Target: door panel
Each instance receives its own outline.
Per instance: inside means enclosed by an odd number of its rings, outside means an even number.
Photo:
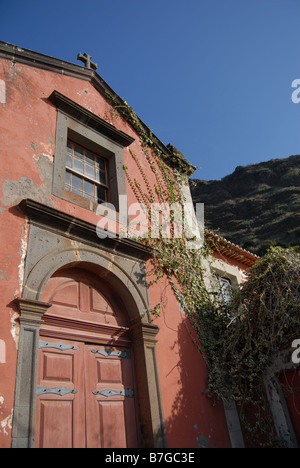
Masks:
[[[70,382],[74,382],[74,356],[70,355],[59,355],[58,352],[50,352],[46,351],[42,353],[43,364],[42,365],[43,371],[42,380],[47,381],[51,381]]]
[[[112,325],[121,327],[128,326],[128,319],[126,311],[122,303],[114,292],[106,282],[84,271],[80,270],[75,271],[70,269],[56,274],[47,283],[42,299],[53,304],[44,316],[58,317],[62,317],[102,324]]]
[[[41,448],[74,448],[73,442],[74,412],[73,400],[67,400],[61,401],[46,399],[42,398],[40,402],[40,412],[41,424],[39,438],[37,441],[37,446]]]
[[[132,359],[129,357],[124,357],[116,355],[110,355],[104,356],[94,351],[116,351],[116,348],[96,346],[85,346],[85,362],[87,405],[86,415],[87,425],[87,446],[90,448],[110,448],[114,447],[123,448],[131,448],[138,447],[136,427],[136,411],[133,397],[117,394],[117,392],[125,392],[126,388],[133,388],[133,378]],[[100,391],[111,390],[113,395],[106,396],[101,394]],[[128,416],[132,411],[132,417]]]
[[[124,401],[104,401],[96,397],[96,402],[99,408],[98,423],[98,427],[96,426],[99,432],[100,436],[100,446],[97,448],[112,448],[116,447],[121,448],[126,448],[126,433],[125,429],[124,406]]]
[[[63,351],[59,349],[50,347],[52,342],[55,346],[59,341],[50,338],[46,340],[49,345],[41,347],[39,351],[38,376],[38,386],[42,388],[42,394],[37,396],[36,415],[36,446],[43,448],[65,447],[68,448],[85,446],[85,421],[84,398],[83,357],[83,344],[76,342],[66,342],[70,345],[77,349],[70,349]],[[48,392],[58,388],[68,389],[70,392],[77,391],[76,393],[59,394],[59,389],[57,394]]]

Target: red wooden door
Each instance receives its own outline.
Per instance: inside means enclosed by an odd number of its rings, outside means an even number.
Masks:
[[[109,344],[115,340],[108,333],[118,335],[118,325],[124,333],[124,317],[111,296],[108,302],[109,290],[104,288],[106,297],[99,290],[100,284],[95,283],[87,274],[67,271],[51,279],[47,298],[53,304],[45,317],[45,325],[41,330],[38,370],[36,418],[36,447],[50,448],[131,448],[138,447],[138,437],[133,362],[130,345]],[[95,338],[95,329],[101,329],[103,323],[105,340],[92,344]],[[68,329],[74,317],[74,330]],[[82,329],[79,333],[78,326]]]
[[[137,447],[137,440],[133,378],[132,364],[129,350],[124,350],[99,346],[90,346],[85,347],[85,367],[87,403],[87,448],[112,448],[116,447],[123,448],[132,448]]]
[[[40,343],[38,369],[37,403],[36,410],[36,428],[35,441],[36,447],[43,448],[71,448],[76,447],[80,448],[85,447],[85,417],[84,396],[83,361],[82,357],[83,343],[69,342],[65,341],[63,345],[61,341],[48,338],[41,338]],[[64,348],[71,347],[63,350],[59,348],[60,344]]]

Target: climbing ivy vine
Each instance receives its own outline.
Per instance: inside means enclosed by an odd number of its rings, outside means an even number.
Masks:
[[[153,248],[152,274],[157,282],[166,275],[183,310],[189,318],[198,335],[198,345],[207,365],[208,372],[206,393],[212,400],[233,398],[239,405],[246,430],[254,437],[265,432],[270,437],[265,439],[267,445],[274,445],[274,434],[271,429],[271,421],[266,408],[266,403],[262,380],[263,375],[273,359],[281,349],[290,347],[294,338],[300,338],[300,255],[296,251],[273,248],[250,269],[247,281],[225,301],[220,293],[207,286],[207,264],[215,251],[219,250],[218,236],[208,237],[200,249],[187,249],[187,240],[184,236],[165,238],[162,235],[154,239],[150,237],[141,239]],[[141,176],[139,180],[131,175],[127,167],[124,167],[128,182],[138,201],[151,213],[151,203],[157,202],[178,203],[184,206],[184,199],[181,188],[182,182],[187,182],[192,169],[180,155],[176,156],[176,164],[179,169],[175,169],[169,165],[154,135],[145,129],[133,111],[124,100],[121,105],[109,96],[117,114],[125,116],[138,132],[143,150],[142,157],[147,159],[149,170],[154,174],[155,184],[151,185],[139,156],[133,150],[129,150]],[[261,412],[252,425],[244,418],[247,406],[254,404]],[[160,314],[161,302],[153,308],[152,313]]]

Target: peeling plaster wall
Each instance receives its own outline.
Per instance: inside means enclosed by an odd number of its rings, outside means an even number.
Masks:
[[[20,241],[20,259],[21,261],[18,267],[19,273],[19,287],[20,285],[19,294],[23,293],[22,292],[23,282],[24,278],[25,266],[25,262],[27,250],[28,241],[29,227],[28,219],[26,217],[25,219],[25,223],[22,230],[22,233]]]
[[[13,412],[11,412],[11,414],[7,416],[7,417],[0,421],[0,429],[2,433],[6,436],[9,436],[10,433],[12,428],[12,420]]]
[[[42,181],[42,183],[38,184],[34,182],[33,178],[21,175],[19,179],[13,179],[7,178],[3,181],[1,189],[2,189],[2,194],[1,201],[2,207],[6,207],[18,204],[23,198],[31,198],[46,204],[53,204],[53,202],[50,198],[51,194],[53,165],[53,159],[47,154],[40,153],[37,157],[34,153],[33,158],[39,170],[39,177]]]
[[[0,134],[1,156],[0,189],[0,218],[1,222],[0,241],[0,359],[0,448],[10,447],[10,442],[12,422],[12,410],[14,402],[15,375],[19,336],[19,314],[13,300],[22,294],[29,228],[28,221],[17,207],[20,201],[26,197],[35,199],[52,206],[51,192],[53,164],[55,126],[45,127],[47,135],[43,136],[42,123],[38,122],[32,101],[34,94],[34,88],[30,78],[23,75],[23,67],[6,62],[0,61]]]
[[[4,80],[0,80],[0,104],[5,105],[6,103],[6,84]]]
[[[5,364],[6,362],[6,345],[4,341],[2,340],[0,340],[0,364]],[[0,402],[1,404],[1,399]]]
[[[0,136],[1,158],[0,187],[0,221],[4,228],[0,232],[0,341],[5,348],[5,358],[0,359],[0,448],[10,447],[11,441],[12,409],[14,405],[15,378],[18,346],[18,311],[13,299],[21,295],[26,268],[33,267],[26,262],[29,228],[27,219],[17,206],[22,199],[29,198],[95,224],[95,213],[52,195],[53,164],[55,149],[57,110],[47,98],[56,90],[112,124],[118,129],[136,138],[131,147],[141,158],[141,164],[147,168],[139,137],[129,124],[115,114],[111,106],[90,83],[76,78],[0,59],[0,112]],[[192,332],[180,311],[176,298],[167,284],[148,289],[152,306],[160,302],[162,287],[166,298],[163,315],[155,321],[160,328],[157,349],[168,441],[169,447],[230,446],[223,407],[213,408],[202,393],[205,387],[206,368],[191,336]],[[129,151],[124,149],[124,162],[133,178],[140,174]],[[75,259],[80,260],[78,245],[74,240],[73,244]],[[127,196],[129,204],[137,201],[130,189]],[[154,185],[155,175],[149,172],[149,183]],[[38,242],[46,242],[44,237]]]
[[[10,332],[11,335],[14,342],[15,342],[16,348],[17,349],[18,349],[19,337],[19,325],[18,323],[19,315],[17,312],[13,312],[13,310],[10,315],[11,315],[10,320],[11,325]]]

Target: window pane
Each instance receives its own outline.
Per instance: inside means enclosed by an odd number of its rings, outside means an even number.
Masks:
[[[93,154],[88,152],[87,150],[86,152],[86,162],[92,165],[95,165],[95,158]]]
[[[224,303],[229,303],[232,297],[232,287],[231,282],[228,278],[224,278],[219,276],[216,273],[212,278],[212,282],[213,290],[216,294],[218,299],[219,300]]]
[[[82,195],[82,191],[78,190],[73,187],[71,189],[72,192],[78,194],[78,195]]]
[[[96,174],[96,180],[103,184],[106,184],[106,177],[105,172],[99,171],[97,169]]]
[[[72,166],[72,158],[68,153],[66,156],[66,166],[71,168]]]
[[[232,297],[232,286],[230,280],[225,278],[221,278],[220,281],[221,286],[221,290],[223,297],[225,303],[228,303]]]
[[[71,184],[71,175],[70,173],[66,171],[65,178],[65,183],[69,185]]]
[[[97,187],[97,193],[98,201],[100,200],[102,201],[106,201],[106,189],[105,189],[102,187]]]
[[[108,183],[107,164],[106,159],[96,155],[92,152],[69,140],[67,141],[66,156],[65,188],[81,196],[93,201],[97,201],[100,203],[108,200],[108,194],[107,187],[102,187]]]
[[[89,165],[90,164],[85,164],[85,174],[88,176],[93,178],[94,180],[95,178],[95,168]]]
[[[79,177],[73,174],[72,175],[72,185],[73,187],[82,191],[82,179]]]
[[[85,192],[84,197],[95,202],[95,197],[87,194]]]
[[[84,180],[84,192],[85,192],[90,195],[94,196],[94,184],[91,183],[91,182]]]
[[[97,158],[96,161],[96,167],[104,171],[105,171],[106,167],[105,168],[106,164],[105,166],[105,160],[101,158]]]
[[[73,160],[74,165],[74,169],[80,172],[81,173],[83,173],[83,161],[79,160],[75,158]]]
[[[84,150],[81,148],[77,146],[74,146],[74,152],[75,156],[81,159],[83,159],[84,155]]]

